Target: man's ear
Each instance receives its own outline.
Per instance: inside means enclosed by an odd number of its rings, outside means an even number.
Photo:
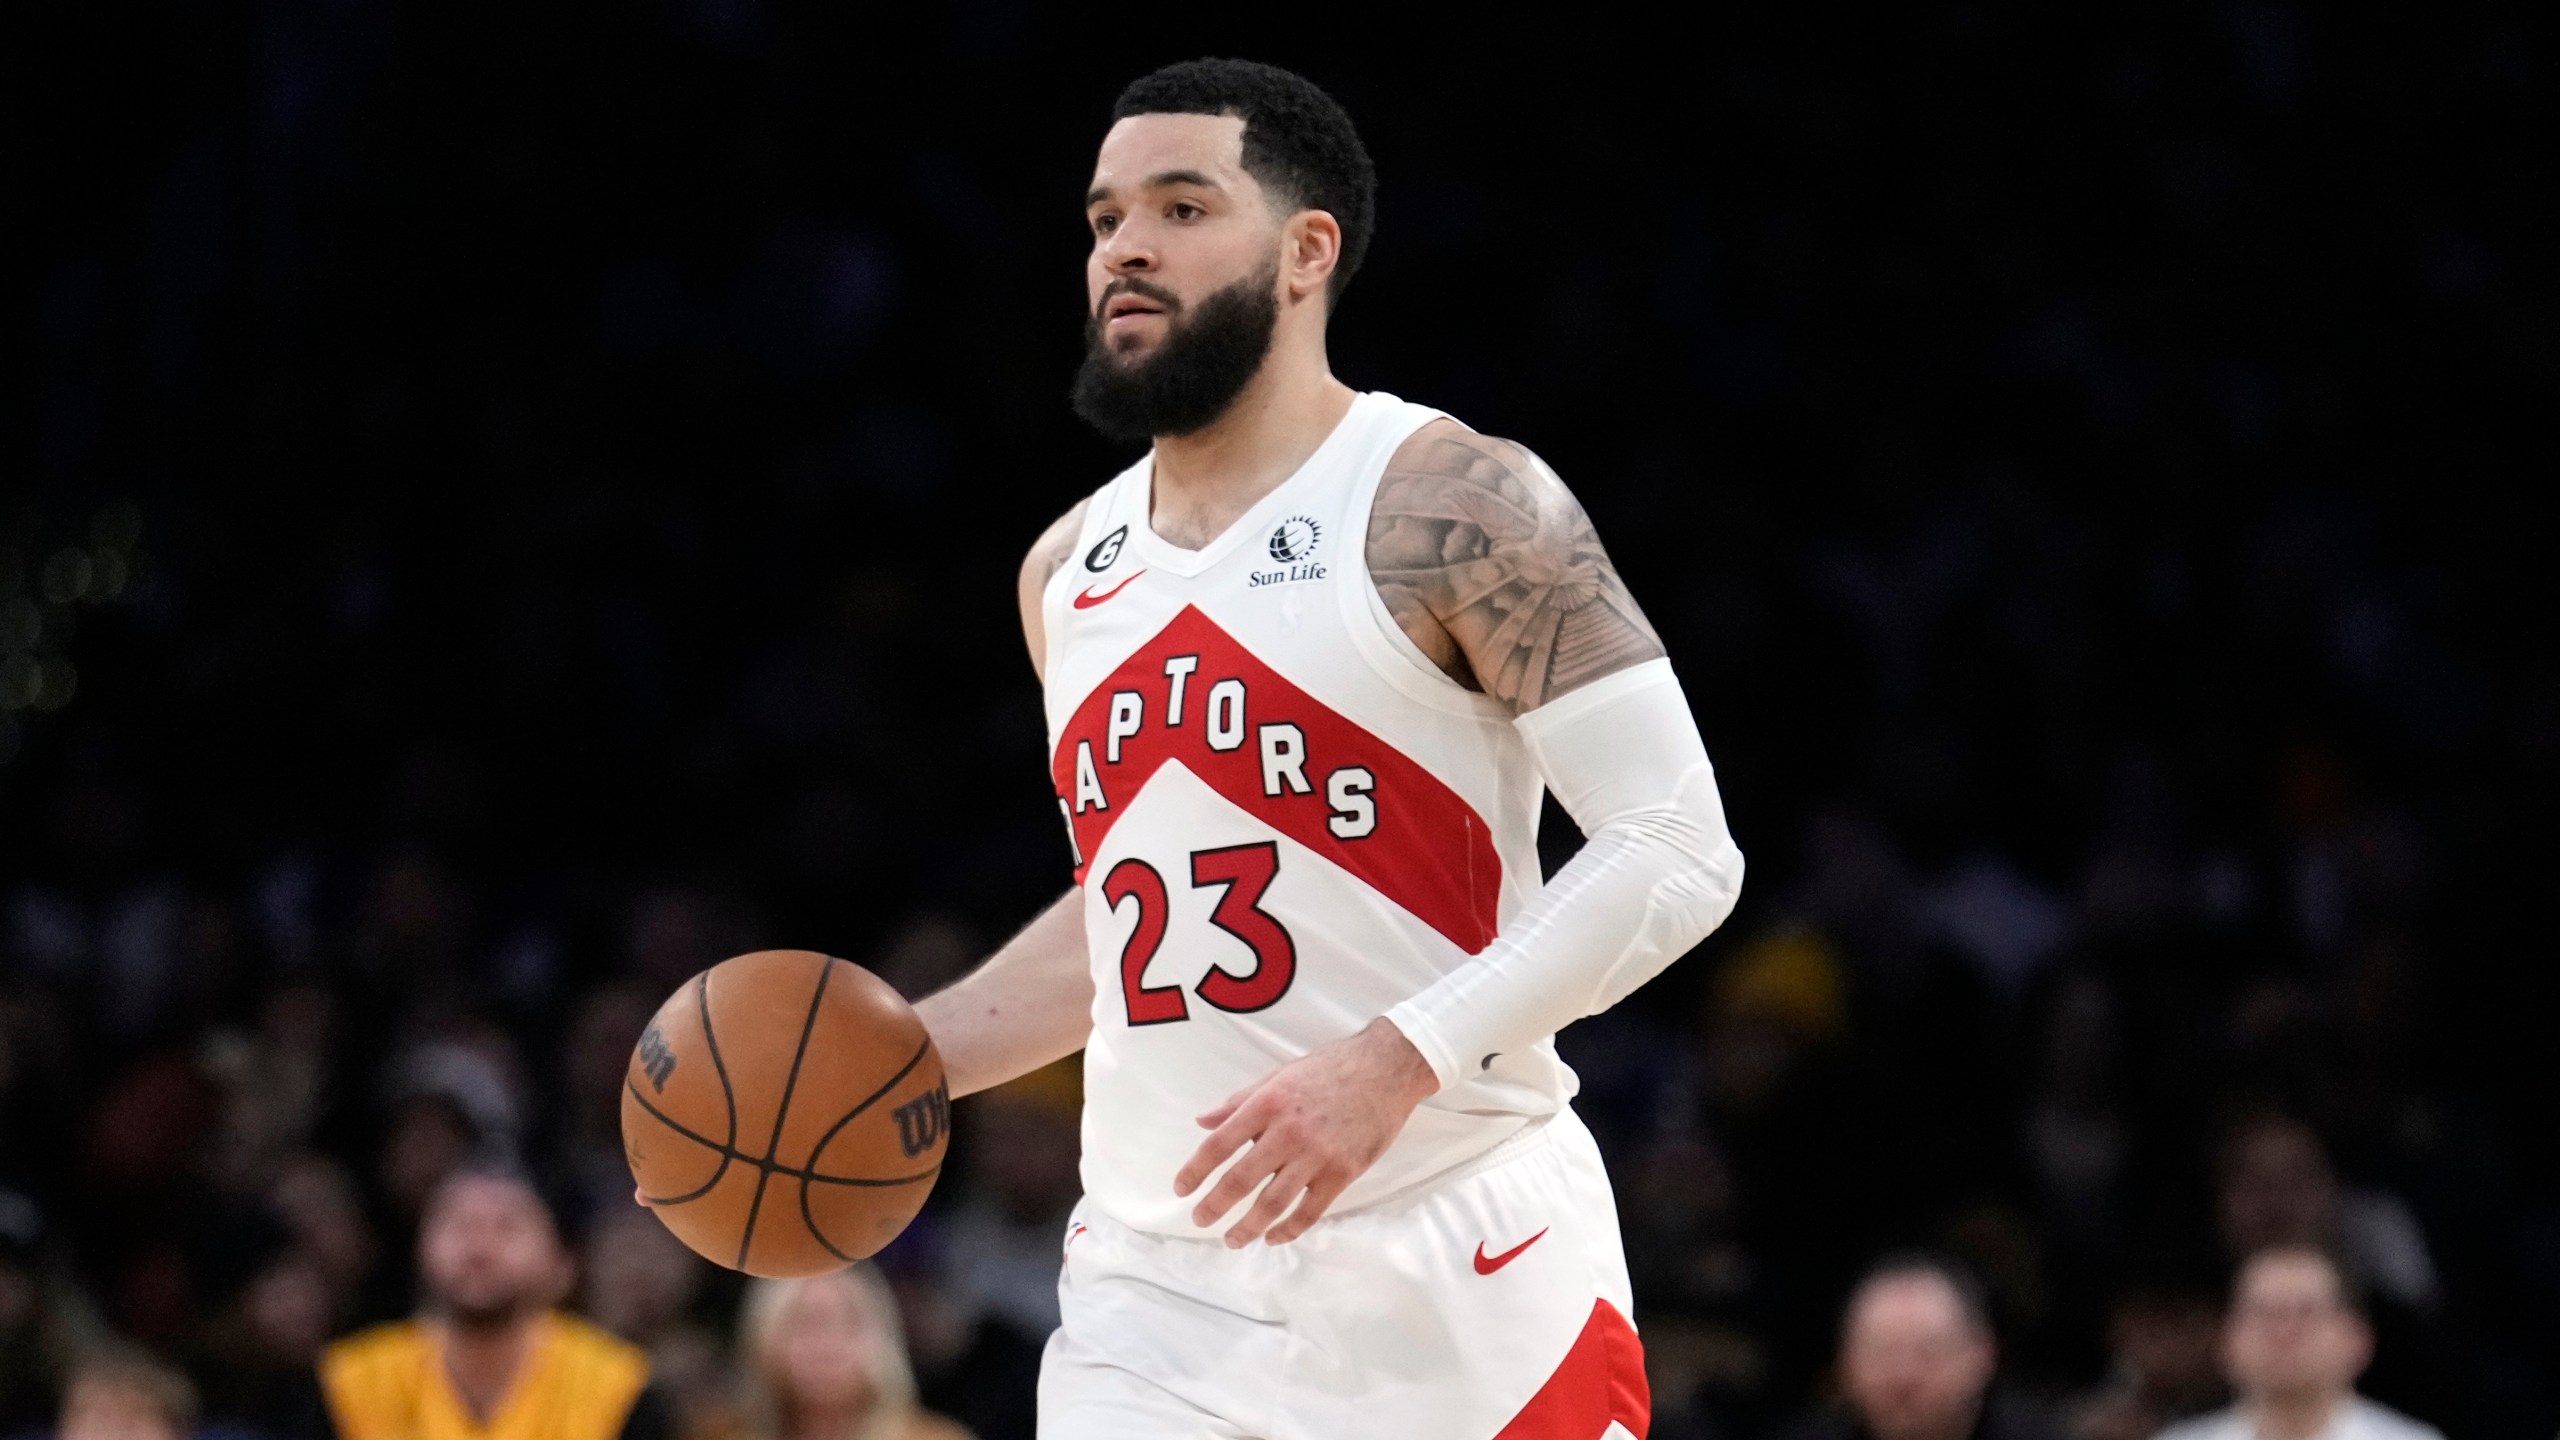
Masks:
[[[1330,279],[1341,259],[1342,235],[1340,224],[1329,211],[1309,209],[1293,214],[1284,227],[1282,262],[1288,298],[1294,302],[1328,291]]]
[[[1978,1341],[1979,1346],[1978,1355],[1982,1380],[1986,1386],[1997,1374],[1999,1363],[1999,1347],[1996,1338],[1989,1334],[1983,1334]]]

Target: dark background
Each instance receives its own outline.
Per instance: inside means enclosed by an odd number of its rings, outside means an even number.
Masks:
[[[1080,340],[1080,190],[1118,85],[1166,59],[1239,52],[1304,69],[1348,105],[1380,165],[1381,230],[1335,327],[1336,370],[1536,447],[1578,490],[1683,671],[1753,870],[1733,921],[1620,1013],[1566,1037],[1628,1208],[1664,1436],[1763,1434],[1817,1397],[1837,1303],[1860,1265],[1893,1244],[1952,1247],[1991,1278],[2016,1390],[2061,1412],[2108,1385],[2111,1306],[2144,1288],[2210,1295],[2230,1254],[2231,1136],[2279,1111],[2317,1133],[2332,1212],[2400,1216],[2434,1278],[2386,1333],[2378,1389],[2457,1435],[2549,1435],[2560,1416],[2560,1183],[2546,879],[2560,724],[2541,532],[2508,497],[2553,475],[2549,36],[2529,6],[2166,5],[2114,20],[2027,5],[1789,6],[1696,14],[1680,36],[1599,17],[1389,33],[1368,17],[1300,15],[1267,33],[1094,8],[975,3],[932,15],[753,0],[545,5],[28,3],[0,22],[11,127],[0,527],[0,1177],[49,1217],[35,1253],[99,1321],[185,1358],[242,1281],[189,1215],[256,1211],[289,1155],[331,1164],[362,1196],[383,1257],[331,1300],[332,1329],[406,1305],[394,1141],[421,1048],[470,1051],[516,1107],[496,1129],[554,1157],[597,1128],[574,1037],[616,1065],[630,1003],[735,948],[819,947],[927,985],[1024,920],[1067,880],[1010,577],[1034,534],[1129,457],[1082,431],[1063,401]],[[242,1121],[241,1054],[308,1061],[299,1120]],[[920,1341],[929,1395],[969,1375]],[[290,1132],[241,1152],[230,1124]]]

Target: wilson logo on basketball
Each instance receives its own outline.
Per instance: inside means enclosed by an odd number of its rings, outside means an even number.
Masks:
[[[946,1086],[938,1087],[898,1107],[894,1113],[902,1150],[907,1157],[913,1158],[933,1147],[948,1129],[949,1098]]]
[[[677,1060],[658,1026],[653,1022],[645,1031],[638,1044],[638,1057],[655,1090],[662,1093],[677,1066]]]

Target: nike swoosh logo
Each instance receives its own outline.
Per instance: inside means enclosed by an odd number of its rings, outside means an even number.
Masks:
[[[1501,1269],[1519,1256],[1545,1235],[1549,1230],[1543,1229],[1536,1234],[1497,1256],[1487,1257],[1481,1241],[1474,1257],[1474,1269],[1480,1275],[1490,1275]]]
[[[1106,590],[1097,591],[1091,587],[1073,597],[1072,605],[1078,609],[1090,608],[1111,598],[1132,581],[1147,572],[1140,570],[1130,574]]]

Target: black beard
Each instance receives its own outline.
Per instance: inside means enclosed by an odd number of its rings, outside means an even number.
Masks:
[[[533,1307],[520,1295],[493,1304],[465,1305],[447,1299],[441,1307],[448,1322],[457,1330],[474,1334],[485,1334],[506,1329],[519,1322]]]
[[[1099,314],[1088,319],[1087,349],[1070,397],[1076,413],[1109,440],[1131,442],[1196,433],[1223,416],[1258,371],[1270,349],[1277,321],[1277,261],[1256,274],[1210,294],[1187,320],[1177,311],[1168,311],[1168,330],[1154,353],[1132,364],[1122,364],[1110,353]],[[1148,286],[1145,293],[1160,299],[1164,293]]]

